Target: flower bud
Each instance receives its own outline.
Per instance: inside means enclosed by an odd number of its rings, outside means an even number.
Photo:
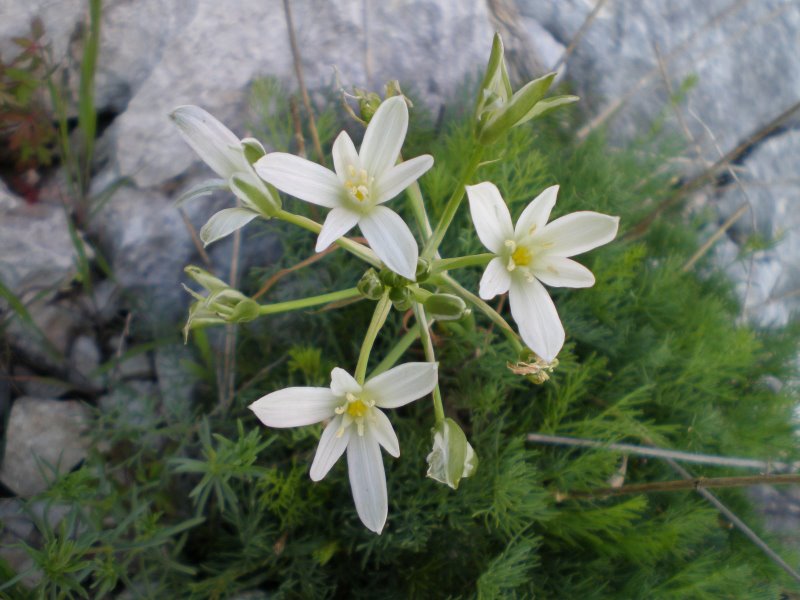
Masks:
[[[242,293],[206,271],[195,266],[187,266],[184,271],[205,289],[208,293],[204,295],[184,285],[185,290],[197,300],[190,306],[188,319],[184,331],[185,342],[190,330],[211,325],[230,323],[241,323],[251,321],[259,316],[259,304]]]
[[[458,320],[465,316],[468,312],[467,306],[463,299],[452,294],[442,293],[434,293],[427,298],[424,303],[424,307],[427,315],[440,321],[445,321]]]
[[[395,309],[402,312],[410,309],[412,305],[413,295],[407,287],[393,287],[388,295],[393,304]]]
[[[432,450],[426,459],[429,466],[427,476],[456,490],[461,480],[474,474],[478,465],[478,459],[472,447],[468,442],[464,433],[454,420],[446,418],[433,429],[433,445]]]
[[[370,92],[356,87],[355,91],[360,111],[361,117],[365,123],[368,123],[377,110],[381,103],[381,97],[376,93]]]
[[[416,278],[416,282],[420,283],[423,282],[429,278],[431,271],[431,263],[429,260],[422,258],[418,258],[415,276]]]
[[[385,287],[378,274],[373,268],[369,268],[362,276],[356,287],[361,295],[370,300],[377,300],[381,298],[385,290]]]

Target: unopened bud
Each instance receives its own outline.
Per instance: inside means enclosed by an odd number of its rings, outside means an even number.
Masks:
[[[463,430],[451,418],[446,418],[432,430],[433,436],[433,447],[426,459],[429,466],[427,476],[456,490],[461,480],[474,474],[478,465],[478,459],[472,447],[467,440]]]
[[[428,316],[440,321],[445,321],[458,320],[465,316],[468,312],[467,306],[463,299],[452,294],[442,293],[434,293],[427,298],[424,303],[424,307]]]
[[[429,260],[421,258],[420,257],[417,261],[415,276],[418,283],[423,282],[429,278],[431,271],[431,264]]]
[[[393,304],[395,309],[402,312],[410,309],[412,305],[413,296],[407,287],[395,287],[390,290],[389,297]]]
[[[369,268],[362,276],[356,287],[361,295],[370,300],[377,300],[381,298],[385,290],[385,286],[378,274],[373,268]]]

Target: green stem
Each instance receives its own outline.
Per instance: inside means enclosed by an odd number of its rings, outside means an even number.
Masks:
[[[467,183],[473,176],[480,162],[482,152],[480,146],[476,146],[472,153],[471,160],[465,168],[457,186],[453,192],[446,205],[442,216],[433,233],[426,243],[422,253],[422,258],[431,259],[437,252],[446,232],[450,225],[465,194],[465,187]]]
[[[387,290],[378,302],[360,351],[355,373],[355,378],[359,385],[363,385],[370,353],[378,333],[385,322],[391,308],[391,302],[389,298],[389,293]]]
[[[355,287],[347,289],[311,297],[271,304],[264,305],[260,305],[259,310],[259,315],[265,315],[281,313],[338,301],[351,299],[360,296],[360,292]]]
[[[416,221],[424,241],[427,241],[431,236],[433,232],[424,206],[424,202],[419,184],[416,180],[406,190],[406,194],[409,201],[409,205]]]
[[[420,334],[420,326],[416,324],[411,327],[386,355],[370,374],[370,379],[392,368],[407,350],[415,340],[419,338]]]
[[[484,265],[491,261],[496,255],[492,253],[481,253],[483,254],[472,255],[445,259],[435,260],[431,268],[431,274],[435,274],[450,270],[453,270],[466,267]]]
[[[428,362],[436,362],[435,358],[433,345],[429,328],[429,324],[422,305],[415,302],[412,307],[420,329],[420,338],[422,342],[426,358]],[[442,423],[445,418],[441,393],[438,382],[433,390],[433,404],[436,424]]]
[[[435,280],[446,286],[450,287],[452,291],[467,301],[480,310],[493,322],[498,326],[517,352],[521,351],[524,347],[518,335],[502,316],[483,300],[460,285],[457,281],[447,274],[440,274],[435,276]]]
[[[371,249],[359,243],[344,237],[340,237],[335,243],[344,249],[377,268],[381,268],[381,262]],[[322,225],[306,217],[292,213],[280,209],[274,217],[293,224],[318,234],[322,230]]]

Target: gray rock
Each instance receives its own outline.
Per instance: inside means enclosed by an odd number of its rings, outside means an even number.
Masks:
[[[0,481],[19,496],[28,497],[44,491],[56,475],[66,473],[85,458],[89,441],[84,435],[89,423],[89,410],[79,401],[53,400],[29,397],[20,397],[13,403],[7,427],[5,451],[0,469]]]
[[[84,379],[89,378],[100,365],[101,357],[100,350],[94,337],[84,334],[76,337],[70,350],[69,361],[71,369],[75,371]]]
[[[800,194],[800,182],[797,178],[797,166],[800,162],[800,131],[791,130],[766,140],[755,149],[737,170],[741,186],[733,183],[726,186],[715,203],[719,207],[721,221],[729,217],[745,202],[752,209],[740,218],[729,232],[732,239],[743,245],[755,234],[768,243],[768,248],[730,261],[733,250],[728,250],[729,259],[723,262],[736,283],[740,296],[745,304],[747,314],[756,322],[763,325],[785,325],[791,316],[800,309],[800,267],[797,262],[800,255],[800,215],[794,206]]]
[[[19,317],[12,319],[5,331],[5,336],[12,347],[30,361],[46,367],[58,369],[64,366],[66,356],[74,333],[83,328],[83,317],[80,311],[69,303],[54,300],[36,299],[26,305],[26,310],[32,321],[33,325]]]
[[[81,308],[90,318],[95,323],[102,325],[106,325],[116,317],[119,309],[120,297],[120,288],[116,283],[108,279],[93,283],[90,294],[80,296],[78,303]]]
[[[284,13],[278,2],[243,1],[198,3],[190,21],[169,39],[158,63],[113,126],[116,130],[117,154],[122,174],[130,174],[141,188],[162,183],[184,171],[196,158],[168,121],[168,113],[176,106],[189,103],[201,105],[242,135],[246,88],[257,77],[269,73],[294,89],[295,82]],[[301,50],[306,83],[310,88],[329,87],[333,79],[332,66],[337,65],[343,84],[380,89],[387,79],[396,78],[414,85],[417,92],[434,106],[450,96],[463,82],[465,75],[483,69],[491,42],[492,33],[485,4],[478,0],[455,2],[418,1],[411,3],[370,3],[367,12],[361,4],[339,0],[323,3],[310,0],[292,2],[296,33]]]
[[[70,237],[64,207],[39,203],[32,205],[10,193],[0,183],[0,270],[0,281],[20,298],[43,290],[53,291],[73,278],[76,272],[75,250]]]
[[[800,84],[800,61],[796,61],[798,34],[800,27],[800,4],[792,0],[764,0],[753,2],[675,0],[667,2],[632,0],[616,0],[606,3],[577,45],[569,63],[571,77],[583,99],[581,107],[593,116],[645,80],[612,122],[612,130],[620,138],[631,139],[644,133],[657,116],[664,113],[675,135],[682,135],[668,102],[668,93],[659,68],[658,53],[662,56],[666,72],[675,91],[690,76],[697,76],[697,85],[687,93],[686,103],[701,120],[696,119],[682,108],[688,126],[701,145],[703,158],[715,161],[719,155],[703,124],[711,130],[723,151],[731,149],[795,102]],[[516,0],[521,13],[537,19],[561,41],[571,41],[596,2],[585,0]]]
[[[57,398],[63,395],[71,389],[72,385],[68,382],[59,380],[54,377],[41,375],[21,365],[15,365],[13,372],[14,389],[23,395],[36,397]]]

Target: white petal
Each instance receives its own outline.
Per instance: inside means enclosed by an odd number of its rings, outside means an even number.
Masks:
[[[307,202],[330,208],[341,205],[345,190],[336,174],[322,166],[297,156],[285,153],[270,153],[258,160],[253,166],[260,177],[280,190]]]
[[[518,239],[524,236],[532,235],[535,231],[541,231],[545,226],[552,210],[556,202],[559,186],[555,185],[546,189],[533,200],[529,204],[524,210],[520,216],[515,228],[515,237]]]
[[[509,211],[496,186],[489,182],[483,182],[473,186],[466,186],[466,190],[469,200],[471,216],[479,238],[486,248],[498,255],[502,252],[505,240],[514,239],[514,232]]]
[[[322,435],[310,469],[310,478],[314,481],[319,481],[324,478],[331,468],[345,451],[351,434],[352,428],[345,428],[340,435],[338,435],[342,425],[342,416],[336,416],[325,428]]]
[[[348,468],[351,487],[354,501],[359,517],[366,527],[378,534],[382,531],[388,512],[388,500],[384,468],[378,442],[367,427],[362,435],[352,434],[347,448]]]
[[[228,128],[205,110],[196,106],[187,105],[176,108],[170,115],[186,141],[207,165],[219,175],[227,180],[233,173],[247,168],[247,162],[243,154],[240,141]]]
[[[214,214],[201,229],[199,233],[201,241],[206,246],[232,233],[245,225],[257,217],[257,213],[248,208],[240,207],[224,209]]]
[[[377,198],[376,202],[379,204],[387,201],[393,198],[398,194],[409,186],[433,166],[433,157],[429,155],[423,155],[403,162],[390,168],[382,173],[375,182],[375,187],[377,191]]]
[[[364,391],[368,393],[370,398],[374,399],[378,407],[385,408],[397,408],[420,398],[431,392],[435,387],[437,380],[438,363],[418,362],[416,363],[406,363],[395,367],[367,381],[364,386]]]
[[[379,409],[373,408],[370,412],[370,419],[369,426],[373,435],[380,445],[391,455],[398,458],[400,454],[399,441],[388,417]]]
[[[589,211],[582,211],[566,215],[548,224],[536,239],[536,243],[543,246],[548,254],[566,257],[577,255],[607,243],[614,239],[618,230],[619,218]]]
[[[281,428],[301,426],[316,423],[333,416],[339,401],[329,388],[305,387],[293,387],[280,390],[267,395],[252,403],[249,407],[264,424],[273,427]]]
[[[532,266],[532,271],[536,278],[547,285],[555,287],[563,287],[578,288],[591,287],[596,281],[591,271],[582,265],[568,258],[546,255],[538,258]]]
[[[361,387],[357,382],[348,372],[336,366],[331,373],[331,390],[337,397],[343,397],[348,393],[359,393],[362,389]]]
[[[499,294],[505,293],[509,288],[511,281],[511,275],[507,269],[506,265],[500,257],[495,257],[489,263],[480,281],[479,293],[481,298],[488,300]]]
[[[386,265],[391,270],[412,281],[415,279],[418,255],[418,249],[417,244],[410,230],[402,218],[390,209],[383,206],[375,206],[366,214],[361,217],[359,224],[362,232],[377,255]]]
[[[557,355],[563,345],[565,337],[564,331],[555,307],[549,295],[541,283],[536,280],[530,281],[513,277],[509,292],[509,301],[511,313],[519,328],[520,335],[527,346],[546,361],[552,361]]]
[[[342,131],[337,137],[332,148],[332,155],[336,174],[343,184],[349,177],[347,172],[348,166],[352,166],[357,170],[362,169],[359,157],[352,140],[346,132]]]
[[[346,233],[359,221],[360,216],[359,214],[344,207],[334,207],[328,214],[318,237],[315,249],[316,252],[321,252]]]
[[[359,153],[362,167],[372,176],[378,177],[396,163],[406,134],[408,123],[408,111],[404,98],[400,96],[396,96],[383,101],[370,121],[365,134]]]

